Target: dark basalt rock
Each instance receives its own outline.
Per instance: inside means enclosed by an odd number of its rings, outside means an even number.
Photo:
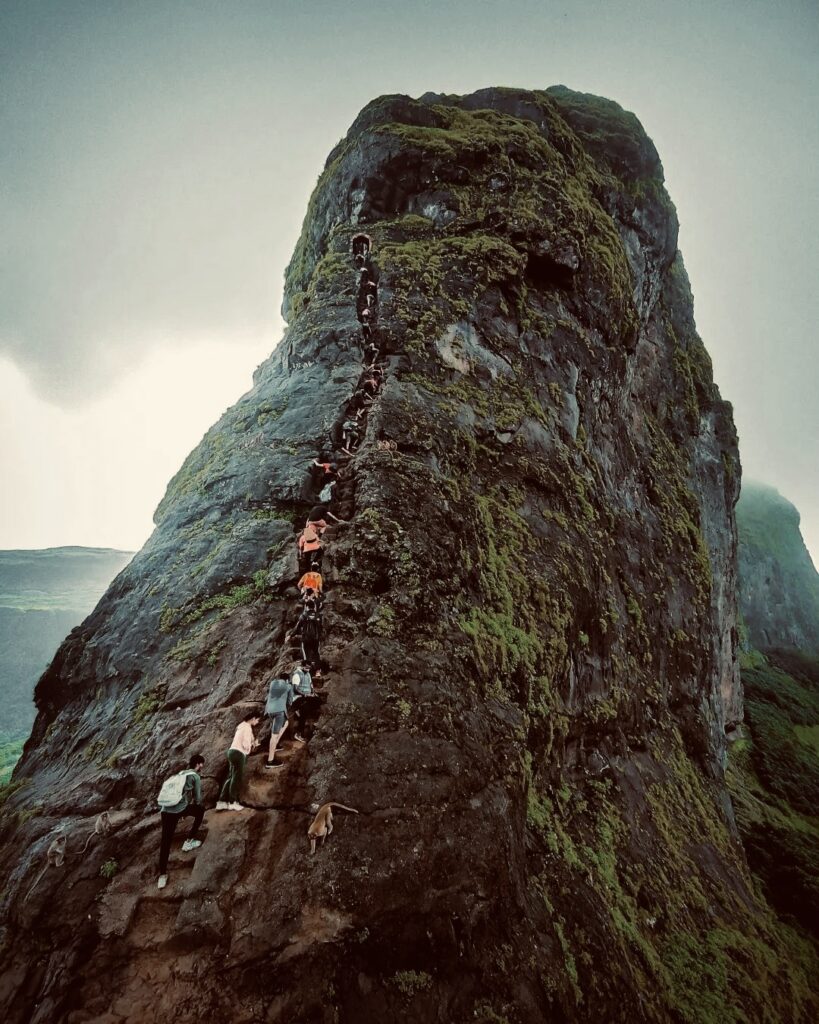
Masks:
[[[743,715],[736,666],[736,503],[740,469],[730,407],[720,399],[700,337],[658,157],[635,118],[614,104],[559,88],[545,92],[491,89],[469,96],[382,97],[367,106],[327,161],[286,276],[284,340],[254,376],[254,387],[212,428],[175,477],[157,511],[155,533],[85,623],[70,637],[37,687],[38,719],[5,804],[2,987],[8,1021],[117,1021],[460,1022],[760,1020],[810,1020],[816,1010],[806,979],[809,954],[760,901],[746,866],[723,781],[724,735]],[[275,774],[250,758],[244,814],[208,814],[205,844],[192,856],[173,851],[169,887],[154,888],[159,833],[153,804],[162,778],[194,748],[206,752],[206,796],[214,800],[234,725],[247,708],[261,707],[268,675],[290,663],[286,634],[296,618],[294,530],[317,499],[308,464],[338,429],[361,367],[357,272],[349,246],[359,230],[373,238],[380,343],[389,357],[386,381],[369,415],[344,504],[352,522],[327,531],[324,657],[330,667],[315,733]],[[356,808],[312,858],[305,835],[315,805],[330,799]],[[32,901],[23,899],[57,825],[70,836],[66,866],[48,871]],[[114,805],[117,828],[85,857],[78,855],[95,811]]]

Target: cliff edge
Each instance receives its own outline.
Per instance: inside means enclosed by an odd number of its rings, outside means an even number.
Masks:
[[[4,883],[1,995],[9,1022],[263,1021],[365,1022],[810,1021],[817,1010],[806,979],[816,960],[801,934],[775,919],[748,872],[724,781],[725,737],[743,717],[737,664],[735,504],[741,475],[730,406],[721,399],[693,319],[692,301],[658,155],[635,117],[612,102],[557,87],[543,92],[492,88],[467,96],[380,97],[362,111],[320,175],[286,279],[286,334],[247,392],[206,435],[167,488],[151,539],[62,648],[37,687],[38,720],[6,796],[0,865]],[[169,886],[156,889],[156,792],[194,749],[204,752],[206,801],[212,808],[237,720],[262,706],[268,678],[291,665],[290,633],[297,614],[295,535],[319,494],[311,460],[344,442],[351,397],[361,376],[365,307],[385,373],[344,476],[344,497],[325,536],[322,707],[307,744],[284,744],[288,766],[271,774],[251,755],[240,813],[207,812],[205,843],[193,853],[172,852]],[[313,857],[305,835],[317,805],[331,799],[355,808]],[[364,306],[352,240],[366,232],[376,304]],[[67,855],[25,899],[58,829],[67,837]],[[108,808],[115,829],[80,852],[98,813]]]

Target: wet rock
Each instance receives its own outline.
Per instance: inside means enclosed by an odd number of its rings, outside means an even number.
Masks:
[[[725,735],[742,717],[735,661],[735,522],[739,462],[730,408],[719,395],[700,339],[658,154],[635,118],[612,102],[558,88],[546,91],[490,89],[468,96],[383,97],[368,105],[327,160],[286,275],[286,337],[254,376],[253,387],[206,435],[168,486],[150,540],[61,650],[37,687],[38,717],[6,800],[0,866],[5,882],[2,968],[8,1020],[145,1019],[154,1006],[181,1024],[202,1020],[378,1022],[697,1019],[701,991],[729,977],[714,995],[715,1015],[751,1021],[764,1004],[773,1020],[811,1020],[816,1008],[776,922],[754,893],[722,782]],[[341,524],[328,531],[320,712],[306,746],[282,739],[284,767],[268,780],[261,749],[248,760],[243,813],[208,812],[206,842],[190,855],[174,848],[168,888],[156,890],[157,789],[196,749],[205,755],[205,799],[211,806],[226,772],[225,750],[240,718],[263,705],[267,681],[297,658],[294,537],[319,495],[309,463],[334,447],[362,367],[360,274],[349,247],[362,230],[372,239],[378,338],[388,373],[353,457]],[[72,859],[56,900],[21,903],[53,822],[83,820],[105,802],[142,813],[87,865]],[[341,802],[332,835],[311,856],[306,831],[319,804]]]

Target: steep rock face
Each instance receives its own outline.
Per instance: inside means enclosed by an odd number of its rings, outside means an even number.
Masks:
[[[745,482],[736,513],[739,532],[739,602],[751,646],[763,650],[775,647],[800,649],[806,652],[819,653],[819,577],[799,530],[800,516],[796,508],[773,488],[754,482]]]
[[[167,489],[152,538],[61,651],[37,688],[39,716],[5,804],[3,987],[11,1021],[196,1021],[621,1021],[808,1020],[815,1010],[805,980],[810,954],[796,934],[779,925],[754,890],[736,833],[722,774],[724,735],[743,713],[736,670],[735,527],[739,466],[730,408],[720,397],[693,321],[691,299],[657,153],[635,118],[612,103],[559,88],[543,92],[488,89],[470,96],[384,97],[368,105],[327,161],[286,276],[286,338],[255,375],[254,387],[211,429]],[[224,752],[240,714],[261,704],[267,677],[292,659],[286,635],[296,616],[294,530],[317,496],[308,463],[334,438],[361,368],[358,275],[349,246],[359,230],[371,236],[378,296],[376,335],[388,365],[351,468],[341,524],[327,531],[324,704],[313,736],[272,779],[250,758],[244,814],[208,814],[206,840],[195,856],[173,855],[168,889],[154,889],[158,830],[152,802],[162,778],[194,748],[205,752],[208,801],[224,774]],[[314,805],[327,799],[356,807],[313,858],[304,837]],[[71,855],[24,900],[56,827],[66,830]],[[114,807],[116,831],[79,856],[93,813]]]

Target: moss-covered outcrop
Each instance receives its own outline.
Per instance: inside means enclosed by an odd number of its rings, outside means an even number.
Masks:
[[[779,649],[763,655],[756,651],[743,655],[742,676],[746,701],[746,735],[731,746],[728,779],[736,809],[738,823],[750,865],[759,878],[769,901],[784,917],[819,940],[819,823],[816,812],[819,801],[819,660],[799,652]]]
[[[26,880],[33,863],[16,851],[43,843],[58,819],[77,832],[91,812],[111,803],[130,817],[100,855],[117,860],[118,874],[105,881],[93,865],[71,866],[70,931],[41,899],[25,905],[9,896],[4,966],[20,1020],[38,999],[37,1020],[134,1019],[158,1005],[178,1020],[535,1022],[540,1021],[809,1021],[817,1011],[808,983],[815,956],[797,929],[777,920],[748,871],[724,782],[725,738],[742,716],[737,664],[735,504],[740,467],[730,407],[721,400],[693,320],[691,298],[658,155],[635,118],[609,101],[559,88],[542,92],[494,89],[467,96],[384,97],[367,106],[327,161],[286,276],[286,339],[256,374],[253,390],[212,429],[168,489],[149,545],[59,657],[38,687],[39,719],[6,805],[16,816],[34,796],[43,803],[36,819],[7,826],[3,871]],[[227,821],[214,814],[191,876],[158,897],[150,888],[156,834],[137,820],[166,769],[191,746],[206,750],[212,795],[237,713],[260,702],[268,673],[286,663],[295,571],[292,525],[315,496],[307,464],[332,431],[360,367],[351,240],[362,229],[374,240],[380,338],[389,358],[388,375],[353,463],[355,498],[351,524],[333,529],[328,546],[324,654],[332,667],[314,739],[275,780],[252,778],[255,812]],[[357,808],[320,856],[304,857],[308,806],[330,798]],[[107,773],[78,759],[100,739],[120,754]],[[63,972],[51,988],[29,963],[36,959]],[[178,952],[170,986],[153,971]]]

